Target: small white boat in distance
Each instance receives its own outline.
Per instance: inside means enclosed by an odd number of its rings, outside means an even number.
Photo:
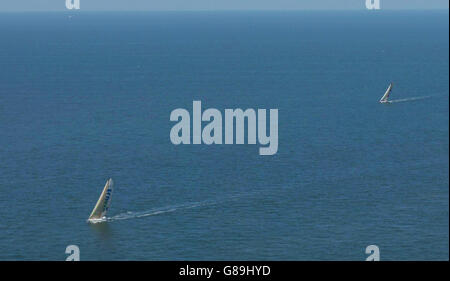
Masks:
[[[111,197],[113,189],[113,183],[112,179],[109,179],[106,183],[106,184],[91,214],[88,219],[88,222],[93,223],[104,221],[106,218],[106,213],[108,210],[111,203]]]
[[[393,82],[392,84],[391,82],[385,93],[382,97],[379,102],[382,103],[390,103],[390,101],[388,99],[393,86]]]

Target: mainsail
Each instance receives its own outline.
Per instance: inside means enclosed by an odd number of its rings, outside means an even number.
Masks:
[[[388,99],[393,86],[393,82],[392,84],[391,82],[385,93],[382,97],[379,102],[382,103],[388,102]]]
[[[90,216],[89,215],[89,220],[99,220],[105,217],[111,202],[111,197],[113,189],[113,183],[112,179],[109,179],[106,183],[106,184]]]

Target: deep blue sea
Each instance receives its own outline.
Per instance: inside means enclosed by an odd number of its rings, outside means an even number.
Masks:
[[[381,260],[449,260],[449,15],[448,11],[380,11],[219,12],[108,12],[0,13],[0,260],[64,260],[66,245],[79,245],[82,260],[365,260],[365,248],[373,243],[379,247]],[[279,151],[273,156],[259,156],[259,145],[172,145],[169,136],[173,124],[168,117],[173,109],[184,108],[192,112],[192,100],[201,100],[203,108],[279,109]],[[85,223],[106,181],[110,176],[116,182],[108,222],[93,225]],[[391,98],[399,102],[385,105],[377,103],[391,81],[395,83]]]

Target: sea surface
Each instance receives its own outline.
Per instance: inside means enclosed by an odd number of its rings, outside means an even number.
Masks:
[[[65,260],[67,245],[78,245],[81,260],[364,260],[366,247],[373,244],[379,247],[381,260],[449,260],[449,11],[381,11],[217,12],[74,12],[0,13],[0,260]],[[172,145],[169,136],[173,124],[168,117],[173,109],[184,108],[191,112],[193,100],[200,100],[204,108],[278,109],[279,113],[279,151],[273,156],[259,156],[259,145]],[[106,181],[110,176],[116,184],[107,222],[89,225],[86,221]],[[377,103],[391,81],[395,83],[391,97],[396,102],[384,105]]]

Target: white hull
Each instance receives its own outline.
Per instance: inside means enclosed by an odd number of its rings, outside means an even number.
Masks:
[[[104,222],[106,221],[106,217],[102,217],[104,218],[94,219],[88,219],[87,222],[90,223],[94,224]]]

